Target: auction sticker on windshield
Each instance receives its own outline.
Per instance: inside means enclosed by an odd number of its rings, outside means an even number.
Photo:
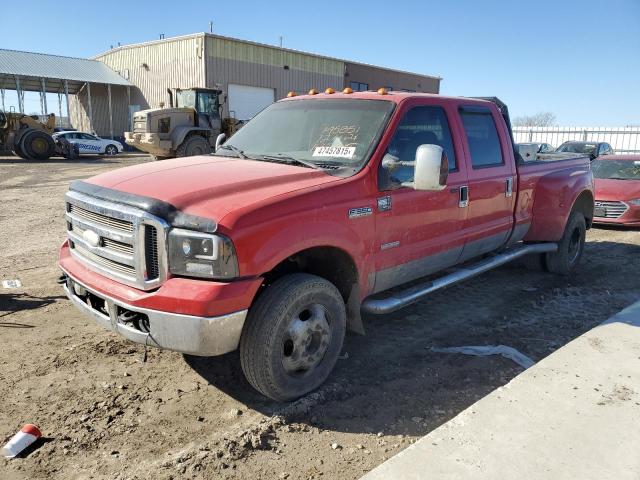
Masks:
[[[329,146],[325,147],[316,147],[313,152],[312,157],[339,157],[351,159],[355,153],[356,147],[340,147]]]

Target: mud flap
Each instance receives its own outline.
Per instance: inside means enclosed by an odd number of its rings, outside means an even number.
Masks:
[[[361,306],[359,286],[355,283],[352,288],[346,305],[347,321],[347,327],[349,330],[361,335],[366,335],[364,328],[361,315]]]

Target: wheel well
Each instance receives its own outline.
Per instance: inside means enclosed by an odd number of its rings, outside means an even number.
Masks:
[[[584,216],[587,224],[587,228],[591,228],[593,220],[594,208],[594,199],[592,193],[589,191],[583,191],[578,197],[574,203],[572,211],[577,211],[581,212]]]
[[[338,288],[346,304],[349,299],[353,289],[358,283],[358,274],[356,265],[350,255],[340,248],[326,246],[307,249],[290,256],[265,275],[264,285],[267,286],[286,274],[302,272],[319,276],[331,282]]]

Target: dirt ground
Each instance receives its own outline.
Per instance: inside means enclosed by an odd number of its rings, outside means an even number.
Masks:
[[[581,268],[567,279],[510,265],[441,292],[392,315],[365,318],[367,336],[348,335],[340,362],[324,387],[294,403],[279,405],[256,394],[243,379],[236,354],[213,358],[199,358],[151,349],[147,363],[141,363],[143,348],[101,329],[74,309],[56,283],[59,273],[56,264],[57,250],[64,237],[63,196],[70,181],[148,159],[139,157],[36,162],[0,157],[0,279],[20,279],[22,289],[0,289],[0,441],[7,439],[25,423],[38,424],[45,437],[19,459],[0,459],[2,478],[124,479],[221,478],[356,479],[522,371],[514,362],[500,357],[474,357],[430,352],[430,347],[501,344],[514,347],[537,361],[640,297],[640,232],[631,230],[593,228],[588,234],[588,243]]]

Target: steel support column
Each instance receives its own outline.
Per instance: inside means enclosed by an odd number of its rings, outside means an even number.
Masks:
[[[93,132],[93,122],[92,107],[91,94],[91,90],[90,83],[88,82],[86,83],[87,87],[88,106],[89,126],[89,130],[92,134]]]
[[[129,131],[133,131],[133,121],[131,111],[131,97],[130,86],[127,86],[127,107],[128,123],[128,127]]]
[[[4,88],[2,89],[0,89],[1,102],[2,106],[2,110],[5,111],[6,111],[5,104],[5,92]]]
[[[42,108],[42,113],[44,117],[45,115],[46,117],[48,108],[47,109],[46,90],[46,86],[45,79],[43,76],[41,79],[42,92],[41,90]]]
[[[112,105],[111,84],[107,84],[108,100],[109,123],[110,133],[110,138],[113,139],[114,137],[113,126]]]
[[[72,127],[71,122],[70,112],[69,99],[68,82],[65,78],[64,83],[64,91],[66,99],[66,103],[67,121],[69,127]]]
[[[18,102],[19,112],[24,115],[24,99],[20,84],[20,78],[17,76],[15,76],[16,90],[18,98]]]
[[[58,122],[57,122],[60,127],[62,127],[63,126],[62,121],[62,94],[60,91],[57,93],[58,99],[58,109],[59,111]]]

